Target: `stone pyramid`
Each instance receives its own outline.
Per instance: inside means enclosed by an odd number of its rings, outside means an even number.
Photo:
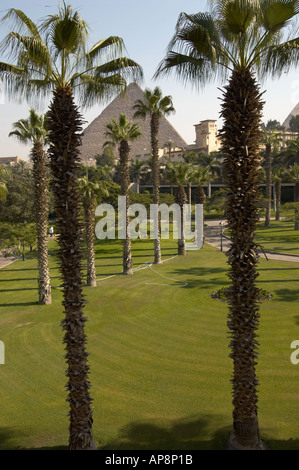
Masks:
[[[82,139],[81,156],[82,160],[88,162],[98,154],[103,153],[103,144],[107,139],[104,134],[106,130],[105,126],[109,122],[111,117],[118,120],[119,114],[126,114],[128,120],[132,122],[138,122],[143,136],[135,142],[131,143],[131,159],[141,154],[151,153],[150,132],[150,118],[142,119],[133,119],[134,112],[133,107],[137,99],[145,100],[145,96],[143,91],[135,82],[128,85],[125,96],[122,94],[119,95],[103,110],[101,114],[90,123],[83,132]],[[172,140],[178,148],[185,148],[187,144],[164,116],[160,121],[160,128],[158,137],[160,148],[168,141]],[[114,154],[118,157],[117,149]]]
[[[294,116],[299,115],[299,103],[298,103],[291,112],[282,124],[285,128],[287,131],[289,128],[289,123],[293,115]]]

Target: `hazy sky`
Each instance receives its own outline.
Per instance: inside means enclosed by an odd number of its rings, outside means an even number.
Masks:
[[[140,64],[144,72],[144,81],[141,85],[142,89],[146,87],[153,89],[157,84],[162,90],[163,94],[172,96],[176,113],[168,119],[189,145],[195,141],[194,125],[205,119],[216,119],[220,128],[222,123],[219,119],[221,91],[222,83],[213,83],[201,90],[192,89],[190,85],[183,86],[173,75],[156,81],[151,80],[159,63],[163,59],[168,44],[173,35],[176,22],[180,12],[194,13],[207,10],[208,2],[195,0],[113,0],[109,2],[101,0],[75,0],[70,2],[74,9],[79,10],[81,15],[88,23],[91,29],[91,43],[108,36],[113,35],[121,36],[124,40],[128,56]],[[282,123],[299,101],[299,68],[274,81],[270,80],[262,84],[261,88],[264,92],[264,121],[271,119],[276,119]],[[12,129],[12,123],[22,118],[27,118],[29,111],[29,103],[18,104],[9,102],[7,98],[0,95],[0,156],[17,156],[27,159],[31,148],[20,144],[13,138],[7,136]],[[36,21],[57,11],[58,0],[29,0],[25,2],[21,0],[0,0],[0,14],[2,18],[6,10],[13,7],[21,9],[32,19]],[[97,105],[83,114],[88,124],[102,112],[104,106]],[[38,111],[45,112],[49,103],[45,103]],[[9,32],[1,28],[0,39]],[[1,56],[0,60],[6,60]]]

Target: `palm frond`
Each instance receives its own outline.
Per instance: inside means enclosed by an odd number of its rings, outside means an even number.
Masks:
[[[96,59],[101,58],[103,54],[110,55],[114,57],[117,55],[122,54],[125,48],[123,39],[117,36],[110,36],[110,37],[102,39],[92,46],[92,48],[88,51],[86,55],[88,60],[93,63]]]
[[[38,28],[34,22],[22,11],[18,9],[11,8],[1,20],[0,23],[1,26],[9,22],[13,29],[17,31],[22,34],[30,32],[33,37],[39,34]]]
[[[298,0],[262,0],[260,3],[263,24],[266,30],[270,31],[277,31],[289,25],[293,19],[295,15],[299,14],[299,7]]]

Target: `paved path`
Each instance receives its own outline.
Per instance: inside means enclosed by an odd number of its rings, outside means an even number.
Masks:
[[[216,247],[221,251],[221,235],[220,224],[221,220],[206,220],[205,223],[204,234],[205,232],[205,242],[211,245]],[[299,255],[289,255],[281,253],[266,252],[266,257],[269,259],[294,262],[299,262]],[[14,262],[16,260],[21,258],[18,257],[10,257],[6,258],[0,255],[0,268],[8,265]],[[230,244],[230,240],[223,236],[222,239],[222,251],[225,252],[229,249]],[[260,257],[265,257],[264,253],[260,251]],[[225,220],[221,221],[225,224]]]
[[[205,241],[209,244],[218,248],[221,250],[221,231],[220,222],[222,221],[225,228],[225,219],[221,220],[206,220],[205,223],[204,234],[205,232]],[[280,253],[276,253],[265,251],[265,255],[262,251],[259,252],[260,256],[265,258],[283,261],[299,262],[299,255],[291,255]],[[224,253],[229,249],[230,245],[230,240],[223,236],[222,239],[222,249]]]
[[[8,257],[0,256],[0,268],[4,267],[10,264],[19,259],[21,258],[18,256],[15,257],[13,256]]]

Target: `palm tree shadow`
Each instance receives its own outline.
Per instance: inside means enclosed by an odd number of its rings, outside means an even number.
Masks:
[[[226,426],[224,416],[210,415],[204,415],[202,416],[190,416],[179,420],[171,421],[163,425],[147,421],[139,421],[130,423],[121,429],[117,438],[105,446],[99,448],[104,451],[115,450],[165,450],[172,451],[179,450],[183,451],[190,450],[206,450],[211,451],[228,449],[227,445],[232,431],[232,424]],[[266,450],[299,450],[299,439],[292,438],[284,440],[268,439],[264,439],[261,431],[261,436]]]
[[[220,428],[211,435],[208,430],[213,420],[217,420],[217,416],[205,416],[201,417],[195,416],[171,422],[167,425],[160,425],[150,422],[143,421],[130,423],[120,430],[118,438],[108,444],[102,450],[109,450],[113,449],[124,450],[179,450],[224,450],[231,431],[231,426],[227,426]],[[222,417],[218,422],[223,422]],[[208,435],[211,439],[206,439]]]

